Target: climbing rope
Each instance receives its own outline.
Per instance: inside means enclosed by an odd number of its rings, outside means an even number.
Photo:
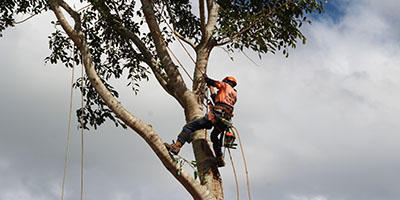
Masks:
[[[155,8],[157,13],[161,16],[165,23],[171,31],[172,32],[174,37],[179,43],[185,51],[195,65],[195,68],[199,70],[202,75],[203,75],[206,73],[196,65],[196,62],[189,52],[183,44],[180,38],[177,34],[175,30],[171,27],[162,13],[157,7],[153,1],[154,0],[149,0],[154,8]],[[182,64],[180,62],[172,51],[168,46],[164,39],[162,37],[158,32],[155,32],[160,38],[163,42],[170,52],[174,57],[191,80],[193,81],[193,79]]]
[[[153,1],[154,0],[149,0],[153,6],[159,14],[163,19],[165,23],[171,31],[173,34],[175,38],[180,44],[183,48],[187,54],[191,59],[194,64],[196,64],[195,60],[194,59],[189,52],[185,47],[181,41],[180,40],[179,36],[177,34],[169,24],[166,19],[162,13],[157,7]]]
[[[251,197],[250,186],[248,172],[247,164],[244,153],[243,148],[243,147],[240,137],[239,133],[236,127],[232,125],[232,127],[235,131],[235,132],[238,137],[239,142],[240,146],[243,159],[245,168],[246,177],[247,185],[249,200],[251,200]]]
[[[69,118],[67,136],[67,142],[65,160],[64,173],[63,177],[62,188],[61,200],[64,200],[64,196],[66,179],[66,174],[67,170],[69,153],[71,129],[72,113],[72,106],[73,92],[74,74],[75,65],[75,61],[73,61],[72,70],[72,74],[70,94],[70,98],[69,113]]]
[[[193,83],[193,79],[190,75],[186,69],[180,61],[169,47],[165,40],[162,37],[156,30],[155,32],[162,41],[168,50],[173,56],[180,66],[184,71]]]
[[[228,148],[228,152],[230,159],[234,175],[236,187],[237,195],[237,200],[239,200],[239,186],[238,182],[237,175],[234,164],[233,159],[231,155],[230,148]]]
[[[63,175],[62,189],[61,200],[64,200],[65,192],[66,175],[67,171],[68,161],[69,157],[70,141],[71,130],[72,112],[73,89],[74,78],[75,68],[75,59],[73,59],[72,72],[71,85],[70,98],[69,113],[69,117],[67,139],[67,144],[65,158],[64,174]],[[81,200],[83,200],[83,194],[84,172],[84,134],[83,121],[84,111],[83,113],[84,105],[84,81],[83,83],[84,75],[84,68],[82,65],[81,80],[81,114],[80,118],[81,128]]]
[[[81,77],[81,114],[80,118],[81,130],[81,200],[83,200],[83,194],[84,176],[84,124],[83,120],[84,116],[84,67],[82,64]]]

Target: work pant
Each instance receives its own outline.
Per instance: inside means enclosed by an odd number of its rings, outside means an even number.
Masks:
[[[178,139],[177,140],[181,142],[183,144],[186,142],[190,143],[192,140],[192,136],[191,134],[196,131],[202,129],[210,129],[213,127],[213,123],[209,120],[207,115],[203,117],[192,121],[188,123],[183,127],[182,132],[178,135]],[[217,116],[215,125],[211,133],[210,137],[213,144],[213,148],[216,155],[217,156],[222,156],[222,142],[223,136],[222,132],[226,130],[227,126],[219,121]]]

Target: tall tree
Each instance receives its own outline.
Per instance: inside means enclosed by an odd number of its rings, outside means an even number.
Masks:
[[[122,1],[114,0],[79,0],[84,7],[76,11],[70,4],[63,0],[3,0],[0,4],[0,34],[5,28],[15,25],[14,16],[23,13],[37,14],[51,10],[56,16],[55,26],[63,29],[56,28],[50,37],[49,46],[52,52],[46,60],[52,63],[62,62],[68,67],[72,67],[73,62],[82,62],[87,73],[85,94],[84,125],[80,128],[97,127],[107,120],[112,120],[117,126],[130,127],[146,141],[167,169],[187,190],[196,199],[223,199],[222,180],[204,131],[198,131],[193,134],[193,148],[198,170],[201,178],[200,183],[176,162],[168,153],[161,139],[150,126],[124,108],[118,100],[118,93],[109,82],[110,78],[127,77],[134,92],[138,92],[138,82],[142,79],[147,79],[149,74],[154,75],[160,86],[178,102],[184,110],[186,122],[202,117],[205,86],[203,75],[207,70],[210,53],[216,47],[221,46],[231,52],[249,49],[261,54],[270,52],[274,53],[281,50],[287,57],[289,48],[295,48],[299,40],[305,42],[306,38],[299,30],[303,22],[311,22],[306,18],[312,13],[321,13],[323,9],[322,2],[315,0],[200,0],[193,2],[186,0],[143,0],[139,1],[129,0]],[[185,82],[179,66],[175,65],[167,46],[174,41],[183,41],[186,47],[192,48],[196,54],[194,59],[195,68],[191,83]],[[70,56],[70,51],[74,51],[76,56]],[[81,115],[82,110],[78,110],[76,114]],[[195,4],[199,9],[192,9]],[[74,84],[79,87],[79,81]]]

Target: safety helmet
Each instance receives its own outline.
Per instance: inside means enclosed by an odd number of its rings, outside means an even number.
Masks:
[[[228,76],[224,78],[223,81],[224,82],[231,84],[232,87],[235,87],[237,84],[237,82],[235,78],[230,76]]]

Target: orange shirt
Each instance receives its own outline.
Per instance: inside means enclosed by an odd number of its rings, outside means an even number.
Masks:
[[[237,94],[236,90],[232,88],[232,86],[227,83],[219,81],[215,81],[214,86],[218,88],[218,91],[215,97],[215,102],[219,102],[224,103],[232,107],[233,108],[237,100]]]

